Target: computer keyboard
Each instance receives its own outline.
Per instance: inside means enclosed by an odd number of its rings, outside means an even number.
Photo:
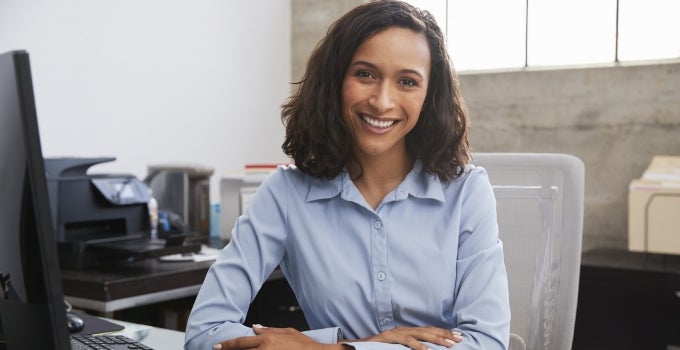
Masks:
[[[154,350],[149,347],[122,335],[101,335],[97,336],[89,335],[71,335],[71,346],[72,350],[149,350]]]

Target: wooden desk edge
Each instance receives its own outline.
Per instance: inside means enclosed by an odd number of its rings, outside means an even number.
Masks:
[[[70,296],[66,295],[65,298],[73,307],[102,313],[106,315],[115,311],[146,305],[197,295],[201,285],[195,285],[167,290],[135,296],[107,301],[102,301],[91,299]]]

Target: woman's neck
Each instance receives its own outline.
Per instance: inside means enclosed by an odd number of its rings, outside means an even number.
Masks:
[[[350,161],[347,167],[350,175],[355,185],[369,205],[375,210],[385,196],[400,184],[411,170],[414,164],[414,160],[406,154],[402,156],[394,157],[376,157],[368,159]]]

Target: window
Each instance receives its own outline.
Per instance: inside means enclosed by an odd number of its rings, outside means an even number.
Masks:
[[[450,0],[448,9],[447,40],[451,56],[457,70],[484,69],[520,67],[525,66],[525,39],[526,27],[524,19],[526,10],[525,0]]]
[[[431,12],[435,17],[447,36],[449,50],[457,70],[472,70],[586,64],[638,60],[680,58],[680,4],[678,0],[445,0],[406,0],[414,5]]]
[[[674,0],[620,0],[619,9],[618,59],[623,61],[632,60],[680,58],[680,1]]]
[[[616,0],[543,0],[539,1],[529,1],[527,47],[527,66],[535,66],[586,64],[608,62],[614,61],[616,39]]]

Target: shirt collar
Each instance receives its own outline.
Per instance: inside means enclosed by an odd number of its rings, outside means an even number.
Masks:
[[[409,172],[404,180],[391,192],[387,196],[384,201],[391,201],[402,200],[406,198],[410,195],[419,198],[432,199],[441,202],[445,202],[443,190],[443,185],[436,175],[424,171],[421,161],[417,160],[414,165],[413,169]],[[307,202],[335,197],[340,194],[347,200],[354,200],[355,195],[360,195],[354,184],[351,180],[345,168],[340,174],[331,180],[327,180],[322,178],[315,178],[311,184],[306,199]]]

